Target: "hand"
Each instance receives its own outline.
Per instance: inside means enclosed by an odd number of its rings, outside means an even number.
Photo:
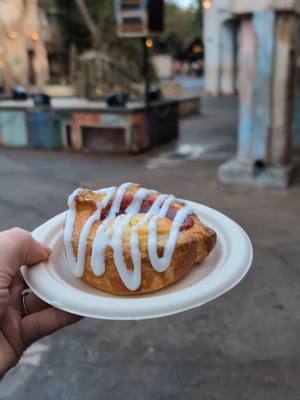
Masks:
[[[33,343],[41,338],[77,321],[81,318],[62,311],[48,305],[32,293],[26,295],[26,303],[29,315],[24,315],[21,296],[25,284],[20,271],[20,267],[25,264],[32,265],[38,262],[47,260],[51,253],[50,248],[35,241],[29,233],[19,228],[13,229],[0,233],[0,378],[11,368],[18,362],[25,349]]]

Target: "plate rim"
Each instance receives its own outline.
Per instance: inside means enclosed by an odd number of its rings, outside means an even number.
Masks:
[[[215,269],[205,277],[192,285],[176,292],[157,294],[153,297],[134,296],[130,297],[119,296],[109,297],[96,296],[108,305],[109,303],[111,316],[101,306],[102,311],[98,309],[98,313],[85,311],[81,312],[77,311],[60,301],[52,300],[39,289],[39,285],[36,285],[37,277],[42,276],[46,272],[51,275],[47,268],[47,263],[39,263],[34,268],[30,268],[23,266],[21,270],[25,281],[35,294],[47,303],[65,311],[88,317],[99,319],[118,320],[139,320],[163,317],[176,314],[202,305],[219,297],[240,283],[250,269],[253,259],[253,247],[250,238],[242,227],[224,214],[212,208],[196,202],[184,200],[190,204],[197,214],[201,214],[211,216],[223,226],[227,224],[231,229],[236,230],[239,234],[239,238],[248,254],[244,253],[244,267],[234,268],[229,279],[216,285],[212,285],[211,290],[206,288],[207,294],[203,298],[203,293],[192,295],[191,288],[204,282],[209,287],[213,275],[218,274]],[[35,229],[32,233],[35,238],[41,240],[39,236],[41,231],[45,230],[45,226],[55,227],[65,215],[66,210],[50,219]],[[78,291],[82,293],[81,289],[66,287],[59,282],[55,281],[55,286],[60,286],[55,290],[63,289],[66,291]],[[96,302],[95,295],[88,293],[84,293],[85,298],[92,297]],[[43,234],[44,237],[51,236],[51,228]],[[147,307],[148,301],[152,302],[152,308]],[[226,258],[225,264],[231,261]],[[153,309],[153,305],[156,310],[154,313]],[[131,311],[134,305],[134,312]]]

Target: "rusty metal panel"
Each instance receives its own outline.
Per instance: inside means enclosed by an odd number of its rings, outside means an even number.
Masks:
[[[88,113],[73,113],[72,124],[72,144],[75,149],[84,149],[100,151],[129,151],[135,153],[145,149],[149,147],[149,141],[144,112],[140,113],[127,114],[121,113],[94,113],[90,112]]]
[[[150,147],[150,140],[148,132],[148,125],[146,116],[146,112],[136,112],[130,116],[130,130],[129,141],[128,145],[129,149],[132,153],[137,153]]]
[[[124,151],[128,150],[126,130],[121,127],[117,127],[85,126],[81,126],[82,140],[82,148],[86,150],[97,151]]]
[[[73,126],[72,135],[72,139],[73,147],[79,151],[82,147],[82,141],[81,126],[86,125],[90,125],[97,124],[101,122],[101,116],[99,112],[95,113],[90,112],[88,113],[80,113],[75,112],[74,114],[73,112],[72,122]]]

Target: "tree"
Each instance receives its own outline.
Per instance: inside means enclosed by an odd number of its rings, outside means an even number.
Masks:
[[[56,8],[62,12],[60,21],[60,25],[63,32],[62,39],[65,44],[64,48],[68,48],[71,44],[75,44],[80,52],[92,48],[108,55],[119,64],[124,67],[134,75],[138,79],[142,77],[141,71],[142,59],[142,47],[140,39],[118,37],[116,33],[116,24],[114,12],[114,0],[40,0],[41,6],[46,7],[54,3]],[[152,51],[154,53],[163,49],[175,56],[179,56],[184,45],[187,39],[201,35],[202,8],[199,0],[198,6],[190,9],[185,10],[169,2],[166,2],[165,23],[165,31],[163,35],[153,38],[156,45]]]
[[[199,0],[196,6],[187,9],[183,9],[177,6],[175,3],[171,2],[166,3],[165,22],[165,30],[160,40],[160,41],[164,43],[166,50],[176,57],[180,56],[181,50],[187,41],[195,37],[202,37],[202,4]]]
[[[97,27],[88,9],[84,0],[74,0],[85,24],[92,37],[95,38],[97,35]]]

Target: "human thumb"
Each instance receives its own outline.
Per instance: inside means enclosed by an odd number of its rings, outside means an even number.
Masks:
[[[33,238],[29,232],[19,228],[14,228],[0,233],[0,289],[8,288],[10,285],[14,276],[22,265],[31,265],[48,259],[51,253],[51,249],[47,246],[41,244]]]

